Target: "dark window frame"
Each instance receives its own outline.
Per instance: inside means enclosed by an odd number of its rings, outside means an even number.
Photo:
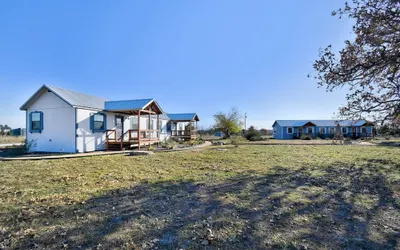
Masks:
[[[107,122],[106,121],[107,117],[105,113],[95,113],[93,114],[92,115],[92,123],[91,128],[92,126],[92,131],[93,133],[100,132],[105,132],[106,130],[106,126]],[[102,117],[102,120],[96,119],[98,117]]]
[[[30,125],[30,133],[41,133],[43,130],[43,112],[39,111],[32,111],[34,112],[30,112],[29,127]],[[37,119],[38,117],[38,121]]]

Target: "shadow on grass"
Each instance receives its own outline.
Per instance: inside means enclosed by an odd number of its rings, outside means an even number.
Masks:
[[[400,142],[392,142],[394,141],[390,142],[391,141],[387,142],[383,141],[383,142],[376,143],[377,146],[381,146],[392,147],[400,147]]]
[[[127,189],[112,190],[106,194],[88,200],[83,204],[56,207],[31,213],[23,217],[17,217],[9,226],[14,225],[14,231],[4,232],[0,237],[4,248],[92,248],[109,249],[118,247],[122,248],[155,249],[197,249],[201,248],[216,249],[261,249],[304,249],[308,248],[353,249],[393,249],[399,247],[400,225],[399,198],[392,192],[393,186],[398,189],[399,183],[388,183],[378,170],[359,168],[339,163],[325,169],[307,168],[292,170],[280,167],[274,167],[269,175],[259,175],[252,173],[237,176],[222,183],[167,182],[146,183]],[[384,164],[396,164],[391,161]]]

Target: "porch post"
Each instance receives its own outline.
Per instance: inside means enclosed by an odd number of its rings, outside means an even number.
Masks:
[[[157,114],[157,129],[156,130],[158,131],[157,136],[160,141],[160,133],[161,133],[160,129],[160,125],[159,114]]]
[[[140,152],[140,111],[138,111],[138,132],[137,130],[138,138],[138,149]]]
[[[152,136],[151,125],[151,116],[149,112],[148,114],[149,124],[148,122],[149,126],[148,124],[149,136],[148,140],[149,142],[149,147],[150,145],[150,141]]]

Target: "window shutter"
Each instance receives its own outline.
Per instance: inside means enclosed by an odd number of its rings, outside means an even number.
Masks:
[[[167,132],[171,132],[171,123],[170,120],[167,124]]]
[[[92,132],[93,134],[94,132],[94,116],[92,113],[90,116],[90,129]]]
[[[39,132],[40,134],[44,128],[43,113],[44,112],[39,112],[40,114],[40,124],[41,122]]]
[[[104,118],[104,128],[103,132],[105,132],[107,129],[107,116],[104,112],[103,116]]]
[[[32,112],[30,112],[29,115],[29,132],[32,133]]]

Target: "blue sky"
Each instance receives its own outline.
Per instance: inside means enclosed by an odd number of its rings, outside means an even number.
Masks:
[[[312,63],[317,57],[318,49],[331,44],[338,50],[351,35],[351,21],[330,16],[331,11],[343,6],[344,1],[322,1],[318,0],[292,1],[206,1],[134,1],[73,0],[69,1],[2,1],[0,8],[0,124],[7,124],[13,127],[24,126],[24,113],[18,109],[42,84],[49,84],[114,100],[132,99],[152,97],[157,99],[167,112],[198,112],[202,125],[212,125],[214,113],[235,107],[249,115],[247,124],[269,129],[275,119],[330,119],[340,104],[345,103],[345,90],[326,94],[325,89],[318,89],[314,80],[306,77],[312,70]]]

